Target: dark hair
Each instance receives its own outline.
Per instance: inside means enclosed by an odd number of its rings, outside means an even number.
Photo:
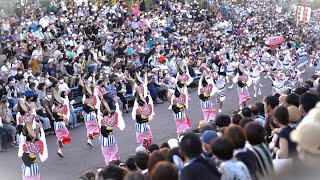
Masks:
[[[159,150],[160,149],[158,145],[156,144],[152,144],[148,146],[148,150],[150,154],[151,153],[156,150]]]
[[[207,125],[200,127],[199,130],[200,134],[202,134],[206,131],[209,130],[213,130],[214,131],[215,130],[212,124],[207,124]]]
[[[258,145],[263,143],[265,138],[266,132],[262,125],[260,123],[256,122],[250,122],[245,126],[245,130],[247,138],[247,139],[251,145]]]
[[[143,176],[141,173],[142,172],[132,172],[130,173],[129,173],[125,176],[124,180],[145,180],[144,174]]]
[[[229,160],[233,158],[233,145],[230,139],[222,136],[223,137],[218,137],[214,139],[211,143],[211,148],[212,152],[218,159],[223,160]]]
[[[126,173],[125,169],[122,168],[118,166],[110,164],[101,171],[100,170],[98,177],[99,175],[99,179],[101,178],[106,179],[121,180],[125,177]]]
[[[299,107],[299,95],[295,93],[291,93],[287,95],[286,100],[287,104],[292,105]]]
[[[33,82],[32,81],[29,85],[29,87],[30,89],[36,86],[37,85]]]
[[[234,149],[240,149],[244,147],[246,142],[246,135],[243,128],[238,125],[229,125],[224,131],[224,136],[229,138],[232,142]]]
[[[301,95],[305,93],[306,91],[307,93],[307,89],[304,87],[297,87],[294,92],[299,95]]]
[[[150,179],[155,180],[177,180],[178,178],[178,169],[172,164],[168,162],[163,161],[158,163],[157,163],[154,168],[154,169],[150,174]]]
[[[166,142],[164,143],[162,143],[160,147],[160,149],[167,148],[171,149],[170,148],[170,147],[168,143]]]
[[[280,105],[279,104],[279,102],[278,98],[277,98],[274,96],[268,96],[265,100],[267,106],[270,105],[273,110],[276,106]]]
[[[303,94],[299,97],[299,101],[303,108],[306,113],[308,113],[311,109],[315,107],[316,104],[319,100],[319,98],[316,94],[307,92]]]
[[[264,115],[265,114],[264,107],[264,103],[261,102],[257,102],[255,105],[257,106],[260,116],[261,114]]]
[[[181,150],[186,157],[191,158],[199,156],[202,152],[202,144],[199,137],[196,134],[192,133],[186,133],[181,140],[180,145]]]
[[[244,117],[251,117],[251,109],[248,107],[244,107],[241,112]]]
[[[135,156],[130,156],[125,162],[125,166],[129,171],[133,171],[137,170],[137,167],[135,163]]]
[[[137,152],[135,156],[135,161],[136,165],[140,170],[144,170],[147,169],[147,165],[149,156],[146,152]]]
[[[241,119],[239,123],[239,124],[243,129],[247,123],[254,121],[255,120],[251,117],[248,117]]]
[[[242,118],[243,117],[239,114],[237,113],[233,115],[232,119],[232,123],[238,125],[239,125],[240,122]]]
[[[175,148],[170,149],[167,155],[167,160],[172,163],[174,163],[173,158],[174,155],[176,155],[180,157],[181,158],[180,154],[179,153],[179,149],[181,148],[177,147],[173,147]]]
[[[95,178],[95,173],[91,171],[87,172],[83,175],[80,177],[80,179],[85,180],[94,180]]]
[[[226,115],[222,115],[224,114],[220,115],[217,115],[215,121],[215,125],[218,127],[224,127],[228,126],[231,122],[231,120],[230,116]]]
[[[284,125],[288,125],[289,121],[289,114],[287,108],[282,106],[279,106],[275,108],[272,115],[273,115],[273,119],[280,123],[280,124]]]
[[[151,173],[156,164],[161,161],[165,161],[166,159],[162,152],[158,151],[160,150],[157,150],[153,151],[150,155],[150,156],[148,160],[147,167],[148,169],[148,173]]]
[[[254,104],[251,108],[251,111],[252,115],[259,115],[259,110],[257,106],[255,105]]]

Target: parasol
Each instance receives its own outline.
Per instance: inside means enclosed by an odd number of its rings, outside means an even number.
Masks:
[[[275,36],[267,38],[267,40],[265,42],[266,45],[274,46],[275,45],[281,44],[284,40],[285,39],[281,36]]]

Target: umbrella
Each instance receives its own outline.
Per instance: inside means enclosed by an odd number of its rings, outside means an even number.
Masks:
[[[284,40],[285,39],[281,36],[272,36],[274,37],[267,38],[267,41],[266,39],[265,44],[272,46],[275,45],[281,44]]]

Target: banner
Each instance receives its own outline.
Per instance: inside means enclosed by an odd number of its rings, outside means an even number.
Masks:
[[[309,22],[311,17],[311,7],[304,7],[304,14],[303,21],[305,22]]]
[[[298,5],[297,12],[297,21],[309,22],[311,17],[311,7],[299,6]]]
[[[297,21],[303,21],[303,20],[304,12],[303,14],[304,10],[304,7],[302,6],[298,6],[297,11]]]

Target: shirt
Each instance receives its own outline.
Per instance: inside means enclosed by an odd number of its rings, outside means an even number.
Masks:
[[[59,93],[63,92],[61,91],[66,91],[64,92],[69,91],[70,91],[70,89],[67,84],[63,82],[62,85],[60,82],[58,87],[59,89]]]

